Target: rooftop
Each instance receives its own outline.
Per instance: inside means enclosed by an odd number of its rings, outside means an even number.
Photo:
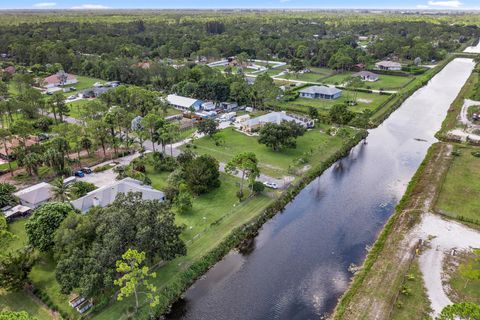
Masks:
[[[167,102],[175,106],[179,106],[184,108],[188,108],[194,104],[201,101],[196,99],[185,97],[174,94],[171,94],[167,96]]]
[[[25,189],[19,191],[13,194],[18,198],[31,204],[36,204],[50,199],[52,196],[51,190],[52,186],[46,182],[42,182],[35,185],[29,187]]]
[[[163,192],[146,185],[142,185],[140,181],[130,178],[125,178],[110,185],[99,188],[90,192],[85,196],[70,202],[74,207],[82,212],[85,212],[94,206],[99,206],[104,207],[113,203],[119,193],[123,193],[138,192],[142,193],[142,199],[147,200],[155,200],[153,199],[163,200],[164,196]]]
[[[251,127],[259,125],[266,123],[274,123],[279,124],[284,121],[294,121],[300,124],[305,125],[306,125],[305,122],[304,122],[286,114],[285,112],[271,112],[269,113],[261,116],[245,121],[245,125]]]
[[[334,95],[342,92],[343,91],[339,89],[334,87],[329,87],[325,86],[321,85],[323,86],[311,86],[300,90],[301,93],[316,94],[330,95]]]

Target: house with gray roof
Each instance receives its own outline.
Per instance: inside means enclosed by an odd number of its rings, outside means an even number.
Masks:
[[[312,125],[311,120],[290,115],[288,115],[283,110],[279,112],[271,112],[267,114],[254,118],[242,122],[241,128],[243,131],[250,132],[263,126],[264,124],[269,123],[281,124],[284,120],[288,122],[293,121],[307,128]]]
[[[384,70],[399,71],[403,68],[402,67],[400,63],[386,60],[385,61],[381,61],[376,63],[375,65],[377,69]]]
[[[363,81],[374,82],[378,80],[379,78],[380,77],[376,74],[372,72],[368,71],[361,71],[352,75],[354,77],[358,77]]]
[[[339,98],[342,94],[342,90],[338,89],[339,88],[325,86],[321,85],[323,86],[311,86],[303,89],[299,91],[299,93],[300,97],[304,98],[317,99],[326,99],[330,100]]]
[[[140,181],[130,178],[125,178],[110,185],[99,188],[90,192],[86,195],[78,199],[71,201],[72,206],[82,212],[86,212],[91,208],[95,206],[105,207],[113,203],[119,193],[127,194],[131,192],[137,193],[137,192],[141,193],[143,200],[158,200],[163,201],[165,197],[164,193],[147,185],[143,185]]]
[[[25,189],[19,191],[13,194],[20,200],[21,205],[34,209],[44,203],[49,201],[53,196],[52,189],[52,185],[42,182],[41,183],[31,186]]]

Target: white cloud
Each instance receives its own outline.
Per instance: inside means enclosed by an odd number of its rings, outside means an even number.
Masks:
[[[83,4],[81,5],[75,6],[70,9],[79,10],[93,10],[104,9],[108,9],[109,7],[103,5],[95,4]]]
[[[417,5],[416,8],[421,9],[427,9],[430,7],[426,5]]]
[[[456,0],[448,1],[436,1],[432,0],[428,2],[429,7],[430,6],[443,7],[454,8],[458,8],[462,6],[463,5],[460,1]]]
[[[33,7],[38,8],[48,8],[55,7],[57,4],[54,2],[40,2],[42,3],[37,3],[33,5]]]

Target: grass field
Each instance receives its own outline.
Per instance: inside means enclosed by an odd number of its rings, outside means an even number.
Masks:
[[[83,76],[79,76],[77,75],[76,77],[78,81],[78,83],[64,86],[65,87],[75,87],[77,91],[67,92],[63,94],[67,97],[71,95],[77,94],[80,91],[89,88],[93,87],[93,86],[96,82],[100,82],[103,83],[107,81],[101,79]]]
[[[400,89],[413,80],[413,77],[406,77],[387,75],[379,75],[379,80],[372,82],[364,82],[363,88],[370,89],[378,90],[382,89],[385,90],[389,90]],[[324,83],[335,85],[341,85],[345,83],[355,72],[345,72],[338,74],[334,75],[323,80]]]
[[[309,107],[313,107],[324,113],[328,112],[331,107],[336,104],[342,104],[356,95],[357,99],[357,105],[348,107],[350,110],[356,112],[361,112],[365,110],[374,110],[390,97],[387,95],[381,95],[377,93],[369,93],[348,91],[344,90],[340,98],[333,100],[298,98],[296,100],[287,102],[278,102],[278,107],[289,110],[307,113]]]
[[[465,269],[469,269],[470,266],[474,269],[480,269],[480,256],[475,254],[472,252],[463,252],[455,257],[456,263],[453,264],[451,269],[456,270],[449,273],[450,278],[448,282],[452,291],[450,295],[454,302],[471,302],[480,304],[480,279],[468,279],[465,275]]]
[[[0,310],[7,306],[9,310],[18,311],[25,311],[41,320],[47,319],[51,319],[49,312],[42,304],[31,295],[24,291],[6,292],[0,289]],[[25,230],[25,224],[28,219],[20,219],[8,224],[9,231],[16,235],[16,239],[12,241],[6,250],[8,252],[13,252],[26,246],[27,242],[27,236]]]
[[[7,292],[0,289],[0,311],[4,310],[17,311],[25,311],[39,320],[51,320],[52,318],[48,310],[29,294],[23,291]]]
[[[310,67],[312,68],[308,68],[312,71],[307,73],[301,74],[287,74],[281,77],[283,78],[291,80],[297,80],[311,82],[325,82],[321,79],[324,79],[332,74],[334,71],[330,69],[324,68]]]
[[[439,195],[436,205],[436,209],[440,212],[454,218],[462,217],[474,220],[480,224],[480,169],[480,158],[472,156],[471,152],[480,150],[479,148],[469,147],[459,147],[460,156],[455,156],[449,169]]]
[[[255,153],[259,161],[261,172],[274,177],[280,178],[289,174],[289,166],[294,165],[294,161],[302,157],[309,161],[323,161],[340,147],[343,142],[342,138],[329,136],[318,129],[310,130],[304,136],[297,138],[297,147],[293,149],[287,149],[276,152],[258,142],[256,137],[251,137],[236,131],[232,128],[228,128],[221,131],[219,135],[225,143],[216,147],[215,142],[212,138],[206,137],[195,141],[191,150],[199,154],[208,154],[213,156],[222,162],[228,162],[232,157],[241,152],[250,151]]]
[[[406,280],[396,302],[396,306],[393,306],[392,313],[390,319],[393,320],[427,319],[430,312],[430,302],[427,296],[422,275],[417,261],[414,261],[408,270]]]

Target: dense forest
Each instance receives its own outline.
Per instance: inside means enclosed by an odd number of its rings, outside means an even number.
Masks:
[[[420,21],[414,18],[400,20],[350,15],[346,15],[344,19],[333,20],[329,15],[289,15],[278,13],[253,14],[240,12],[228,14],[216,19],[212,14],[193,13],[182,15],[175,13],[163,14],[159,16],[108,15],[73,17],[68,21],[64,19],[55,20],[53,15],[36,16],[41,22],[28,16],[15,20],[5,15],[0,22],[3,26],[0,36],[0,52],[8,55],[12,61],[41,71],[50,64],[59,64],[66,71],[74,73],[130,83],[141,84],[162,83],[161,88],[168,88],[185,78],[175,79],[180,74],[170,65],[178,61],[211,60],[241,54],[254,59],[302,60],[306,65],[346,70],[359,63],[367,63],[388,57],[411,61],[418,57],[423,61],[438,60],[464,43],[480,35],[480,31],[477,26],[464,23],[455,24],[437,19],[430,21]],[[359,44],[359,36],[368,37],[368,47],[362,49]],[[151,68],[142,68],[138,62],[150,61]],[[12,21],[24,21],[18,25]]]

